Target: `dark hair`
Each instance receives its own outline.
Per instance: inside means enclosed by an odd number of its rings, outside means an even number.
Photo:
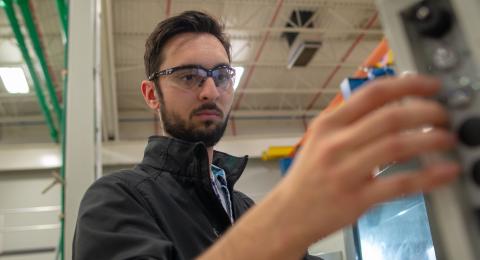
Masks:
[[[229,61],[231,60],[230,49],[230,44],[229,40],[223,31],[224,27],[216,19],[209,15],[198,11],[187,11],[175,16],[171,17],[159,23],[155,28],[148,38],[145,45],[146,48],[144,56],[145,72],[147,77],[158,70],[164,59],[163,54],[163,48],[167,41],[177,35],[183,33],[193,32],[196,33],[208,33],[213,35],[221,42],[227,53]]]

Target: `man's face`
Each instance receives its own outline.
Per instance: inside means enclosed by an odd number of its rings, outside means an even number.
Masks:
[[[217,88],[212,78],[207,78],[200,87],[196,87],[192,89],[186,89],[179,87],[179,83],[170,77],[167,76],[159,78],[158,83],[162,94],[160,98],[160,111],[165,132],[171,136],[190,142],[194,142],[203,141],[208,148],[214,146],[222,137],[226,127],[233,99],[233,86],[227,89],[223,90]],[[207,69],[211,69],[221,64],[229,64],[228,56],[223,46],[217,38],[209,34],[185,33],[174,37],[167,42],[164,49],[164,61],[160,67],[160,70],[187,65],[199,65]]]

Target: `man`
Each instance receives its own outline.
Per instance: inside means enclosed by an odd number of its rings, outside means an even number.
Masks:
[[[198,12],[187,12],[159,23],[146,42],[145,63],[147,79],[142,82],[141,89],[147,105],[160,113],[166,136],[149,138],[143,161],[133,169],[119,172],[101,178],[90,187],[81,204],[74,243],[74,259],[301,259],[311,243],[353,222],[372,205],[401,195],[427,191],[453,180],[458,173],[459,165],[451,162],[438,162],[413,172],[380,179],[373,178],[372,171],[375,166],[408,159],[423,153],[451,149],[455,143],[455,138],[441,127],[447,123],[447,113],[440,105],[431,100],[412,98],[407,106],[397,101],[405,97],[426,97],[434,94],[440,86],[436,80],[419,76],[400,79],[386,79],[378,81],[359,91],[341,108],[333,112],[321,115],[312,121],[309,136],[287,175],[264,200],[247,212],[254,202],[246,196],[232,188],[246,165],[246,158],[238,158],[212,150],[225,130],[233,99],[234,70],[230,66],[230,46],[218,23],[208,15]],[[431,124],[435,129],[426,133],[411,130]]]

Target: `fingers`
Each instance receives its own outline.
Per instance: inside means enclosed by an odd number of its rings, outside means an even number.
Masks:
[[[365,146],[358,150],[352,152],[352,156],[348,157],[342,164],[339,174],[342,174],[344,181],[353,187],[360,185],[366,181],[371,179],[371,172],[373,168],[379,165],[384,165],[396,161],[403,161],[428,152],[439,151],[443,151],[452,148],[456,142],[454,136],[445,130],[436,129],[426,133],[418,131],[413,133],[389,135],[368,146]]]
[[[372,205],[381,202],[394,199],[403,195],[409,195],[421,192],[428,192],[435,188],[446,184],[454,180],[460,172],[460,167],[457,163],[449,162],[443,162],[445,163],[430,166],[425,169],[416,171],[400,173],[395,175],[382,178],[377,178],[364,188],[364,200],[368,205]]]
[[[346,125],[362,117],[366,114],[390,102],[401,99],[408,96],[420,96],[424,97],[433,95],[439,90],[440,84],[438,80],[429,77],[421,76],[409,76],[411,77],[397,78],[387,78],[376,80],[359,90],[341,107],[335,111],[331,112],[331,115],[339,125]]]
[[[389,134],[401,132],[406,130],[419,128],[426,125],[433,126],[444,126],[448,121],[448,113],[437,102],[429,100],[411,101],[407,104],[397,104],[384,107],[373,112],[369,115],[353,124],[341,134],[350,147],[354,148],[359,146],[371,144],[375,140]]]

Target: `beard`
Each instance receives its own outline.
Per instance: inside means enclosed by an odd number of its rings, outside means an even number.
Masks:
[[[209,120],[203,121],[195,125],[192,120],[195,114],[205,109],[214,110],[220,113],[220,116],[223,117],[223,112],[212,102],[203,104],[199,107],[190,113],[188,121],[183,119],[176,113],[168,110],[163,101],[160,97],[160,102],[162,106],[160,112],[163,123],[164,131],[171,136],[188,142],[203,142],[206,147],[213,147],[222,138],[226,128],[230,113],[230,111],[223,121],[217,121]]]

